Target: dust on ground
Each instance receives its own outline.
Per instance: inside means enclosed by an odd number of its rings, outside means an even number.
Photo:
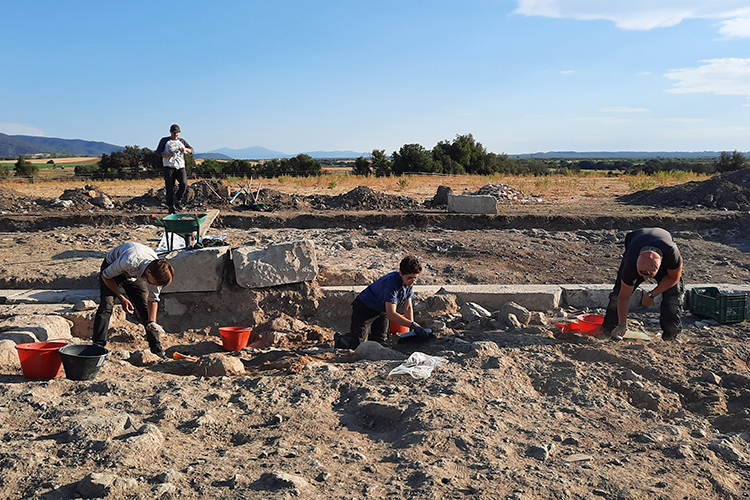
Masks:
[[[681,343],[660,341],[657,313],[634,310],[628,327],[650,333],[652,342],[618,342],[561,333],[556,324],[594,310],[553,310],[520,326],[510,326],[501,311],[479,318],[445,294],[416,301],[417,318],[436,329],[438,339],[423,345],[390,343],[390,356],[403,359],[357,360],[351,352],[330,349],[333,332],[311,316],[294,318],[269,310],[255,327],[250,349],[224,353],[216,328],[186,328],[164,335],[167,351],[199,356],[200,362],[150,359],[140,326],[125,322],[112,329],[111,353],[94,382],[79,382],[60,378],[36,382],[24,380],[16,360],[4,360],[0,374],[0,489],[7,498],[302,498],[645,499],[744,499],[749,491],[750,327],[747,322],[725,325],[686,313]],[[367,225],[372,208],[362,209],[362,228],[294,227],[296,216],[315,212],[310,198],[289,192],[289,206],[273,217],[280,227],[239,229],[220,222],[213,229],[233,246],[258,245],[307,237],[314,242],[321,270],[318,284],[364,284],[393,269],[406,251],[419,254],[427,265],[422,283],[611,283],[615,276],[626,229],[593,226],[611,218],[581,204],[514,204],[505,217],[520,217],[530,228],[447,230],[437,208],[426,222],[416,216],[408,228]],[[90,288],[105,251],[128,239],[156,246],[161,235],[157,227],[114,216],[110,227],[78,225],[0,234],[0,279],[3,287]],[[702,219],[679,215],[653,220],[686,228],[672,230],[686,263],[686,283],[747,283],[750,271],[745,220],[698,208]],[[423,380],[388,374],[416,350],[448,361]],[[11,205],[4,217],[46,216],[52,210],[43,199],[32,205]],[[361,201],[338,211],[348,218],[377,193],[361,192]],[[114,196],[114,213],[143,210]],[[527,217],[540,207],[560,218]],[[626,209],[619,225],[633,224]],[[209,190],[198,203],[212,203]]]

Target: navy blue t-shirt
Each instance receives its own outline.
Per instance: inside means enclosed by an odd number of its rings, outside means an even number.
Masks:
[[[679,251],[669,232],[661,228],[645,228],[629,233],[625,238],[625,252],[623,256],[622,273],[622,282],[629,286],[635,286],[638,280],[643,278],[638,274],[637,261],[642,249],[646,247],[653,247],[658,249],[662,256],[661,264],[654,278],[660,282],[667,274],[668,270],[677,270],[682,264],[682,259]]]
[[[407,300],[413,296],[413,287],[404,285],[399,271],[394,271],[382,277],[370,285],[358,295],[360,300],[368,307],[374,310],[384,312],[385,310],[385,302],[395,303],[397,308],[401,307],[405,304]]]

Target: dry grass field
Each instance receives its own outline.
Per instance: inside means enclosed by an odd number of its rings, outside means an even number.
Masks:
[[[605,172],[586,172],[578,174],[539,176],[494,174],[486,176],[478,175],[417,175],[382,177],[359,177],[338,171],[314,177],[284,177],[252,180],[251,188],[261,187],[304,196],[315,194],[339,195],[363,185],[379,192],[404,195],[417,199],[427,199],[433,197],[439,185],[449,186],[456,193],[472,192],[487,184],[506,184],[531,196],[542,197],[548,201],[573,201],[583,198],[589,201],[603,200],[645,189],[651,189],[658,186],[669,186],[691,181],[705,180],[708,176],[688,173],[669,173],[651,176],[609,175]],[[75,179],[38,180],[32,183],[10,178],[1,182],[24,196],[56,197],[66,189],[81,187],[86,184],[91,184],[113,197],[138,197],[152,188],[158,189],[164,185],[161,179],[87,181]],[[244,178],[228,178],[224,182],[237,189],[251,181]],[[72,164],[77,158],[59,159],[59,165]],[[198,179],[189,179],[190,184]]]

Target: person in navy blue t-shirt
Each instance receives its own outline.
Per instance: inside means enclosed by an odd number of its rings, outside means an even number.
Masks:
[[[407,255],[400,263],[399,270],[390,273],[382,277],[364,289],[352,303],[352,315],[350,331],[346,336],[337,334],[334,340],[335,347],[340,348],[356,349],[359,344],[369,340],[381,342],[386,342],[390,321],[411,328],[419,338],[428,338],[430,333],[413,320],[413,309],[412,305],[413,287],[423,267],[415,255]],[[402,309],[402,314],[396,311]]]

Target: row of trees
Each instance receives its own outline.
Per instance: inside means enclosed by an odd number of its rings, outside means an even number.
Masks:
[[[218,161],[220,160],[206,159],[200,164],[194,166],[190,172],[200,177],[211,177],[215,176],[240,175],[258,177],[273,177],[285,175],[292,176],[311,176],[320,175],[322,168],[322,164],[307,154],[301,154],[291,158],[273,159],[261,162],[246,160]]]
[[[510,159],[507,154],[497,154],[487,151],[481,143],[475,140],[471,134],[457,136],[453,141],[441,141],[432,150],[428,150],[421,145],[415,143],[403,145],[400,149],[392,154],[390,160],[386,155],[384,150],[373,150],[370,161],[363,157],[357,158],[353,169],[355,175],[373,175],[378,176],[401,175],[405,173],[468,174],[488,175],[494,173],[521,174],[530,174],[539,175],[547,173],[549,167],[546,162],[522,159]]]
[[[559,168],[567,168],[574,171],[583,170],[600,170],[623,171],[629,174],[644,173],[648,175],[664,171],[685,171],[708,174],[729,172],[739,170],[746,167],[747,163],[744,154],[735,150],[734,152],[721,152],[719,157],[715,160],[707,159],[651,158],[643,162],[636,162],[632,160],[624,159],[600,160],[582,160],[574,161],[560,160]]]
[[[488,175],[494,173],[544,175],[554,172],[560,173],[592,170],[621,171],[628,174],[653,173],[664,171],[689,171],[699,173],[727,172],[746,168],[747,162],[742,152],[722,152],[718,159],[694,159],[652,158],[642,162],[626,159],[595,160],[591,159],[582,160],[511,158],[506,154],[489,153],[471,134],[459,135],[452,141],[441,141],[430,150],[416,143],[404,145],[389,157],[384,150],[373,150],[370,158],[356,157],[352,171],[354,175],[382,177],[409,173],[470,174]],[[198,165],[189,153],[186,157],[186,168],[190,175],[201,177],[250,176],[259,177],[321,175],[322,164],[308,155],[302,154],[289,158],[261,161],[241,160],[221,161],[208,158]],[[96,164],[75,166],[75,175],[97,178],[133,178],[156,177],[162,175],[162,158],[152,150],[134,145],[110,154],[104,154]],[[38,175],[39,166],[19,156],[14,168],[16,176],[31,177]],[[10,176],[10,169],[0,169],[0,176]]]

